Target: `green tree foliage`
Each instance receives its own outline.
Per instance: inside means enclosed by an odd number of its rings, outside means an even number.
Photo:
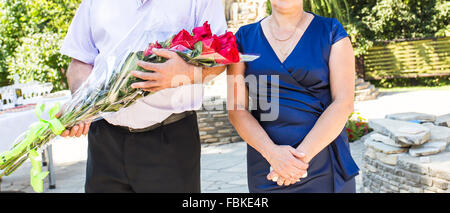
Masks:
[[[6,71],[10,79],[15,73],[19,74],[23,82],[34,80],[45,82],[52,82],[57,90],[67,88],[64,72],[68,65],[70,59],[58,53],[63,38],[66,33],[75,12],[81,0],[35,0],[31,1],[23,0],[2,0],[0,4],[0,80]]]
[[[350,13],[351,21],[347,25],[347,29],[352,38],[356,48],[356,55],[362,54],[375,43],[379,41],[396,40],[401,39],[420,38],[442,36],[449,36],[450,32],[449,21],[450,13],[449,15],[450,2],[446,0],[346,0],[350,8]]]

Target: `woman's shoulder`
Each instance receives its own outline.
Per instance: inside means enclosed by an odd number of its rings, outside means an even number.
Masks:
[[[333,30],[337,25],[340,25],[340,22],[335,18],[331,18],[322,16],[312,13],[310,13],[314,15],[314,17],[318,23],[329,30]]]
[[[320,29],[321,33],[322,31],[326,37],[328,37],[331,42],[331,44],[333,44],[342,39],[348,36],[348,34],[341,23],[335,18],[324,17],[316,14],[312,13],[315,17],[316,21],[318,27],[315,29]]]
[[[257,22],[241,26],[236,33],[237,36],[247,36],[249,34],[256,32],[260,24],[260,21]]]

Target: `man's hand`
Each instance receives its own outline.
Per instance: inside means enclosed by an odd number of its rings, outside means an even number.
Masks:
[[[88,134],[91,122],[92,121],[87,121],[80,123],[70,128],[68,128],[59,136],[66,137],[81,137],[82,135],[86,135]],[[61,110],[56,116],[58,119],[62,114],[63,110]]]
[[[135,83],[130,86],[133,88],[139,88],[145,90],[143,91],[155,92],[163,89],[177,87],[180,80],[189,82],[182,82],[186,84],[191,84],[193,80],[194,70],[194,66],[187,63],[175,52],[163,49],[152,49],[153,53],[157,55],[169,59],[164,63],[151,63],[142,61],[138,61],[137,65],[149,71],[155,71],[153,72],[148,72],[132,71],[131,74],[136,77],[147,81]],[[174,78],[179,78],[176,82],[172,82]]]
[[[276,173],[272,173],[271,173],[266,177],[270,180],[275,180],[280,186],[282,185],[289,184],[297,182],[300,178],[306,174],[306,170],[310,166],[302,160],[306,155],[300,152],[296,149],[290,146],[276,146],[276,148],[272,149],[267,159],[270,164],[273,168]],[[274,175],[277,174],[278,176]]]

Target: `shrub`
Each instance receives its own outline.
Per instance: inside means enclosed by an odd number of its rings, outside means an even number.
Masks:
[[[373,130],[369,128],[367,121],[365,119],[361,117],[359,112],[357,112],[351,114],[345,126],[345,128],[348,138],[350,142],[353,142],[360,139],[363,136],[367,134]]]
[[[21,45],[16,50],[13,56],[8,58],[7,62],[9,66],[8,70],[10,80],[17,73],[20,77],[21,82],[27,82],[35,80],[42,82],[52,82],[55,90],[67,89],[67,82],[65,76],[65,71],[71,59],[58,53],[63,38],[59,34],[53,33],[38,33],[21,39]]]
[[[58,53],[60,42],[65,35],[76,10],[81,0],[35,0],[31,1],[23,0],[0,1],[0,84],[9,81],[5,77],[7,71],[9,76],[18,73],[22,80],[36,80],[44,82],[51,82],[55,85],[55,89],[58,90],[67,88],[65,77],[61,71],[67,68],[69,61]]]

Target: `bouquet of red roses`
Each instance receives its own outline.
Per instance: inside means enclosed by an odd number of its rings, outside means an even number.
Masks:
[[[147,71],[136,65],[138,60],[155,63],[164,63],[166,59],[152,53],[152,48],[164,48],[176,52],[188,63],[198,66],[210,67],[224,65],[241,61],[253,61],[257,56],[239,54],[235,37],[230,31],[219,36],[213,35],[207,21],[203,26],[194,28],[191,33],[183,30],[165,41],[151,43],[145,47],[139,47],[141,40],[136,43],[138,49],[145,49],[141,51],[130,51],[128,42],[119,45],[111,52],[116,51],[111,56],[99,57],[89,77],[74,94],[71,101],[67,104],[62,113],[61,117],[57,118],[56,115],[60,110],[59,104],[52,107],[47,120],[42,117],[45,107],[41,105],[36,106],[36,113],[40,121],[32,125],[29,130],[22,134],[16,141],[11,149],[0,154],[0,170],[4,170],[0,176],[9,175],[28,159],[32,162],[33,167],[30,173],[31,183],[35,191],[39,192],[43,191],[43,179],[48,174],[41,171],[38,154],[53,138],[62,133],[65,129],[85,120],[95,120],[99,118],[105,113],[116,112],[134,103],[139,99],[151,94],[139,89],[132,88],[130,84],[141,81],[130,74],[132,70]],[[116,55],[123,56],[125,57],[116,57]]]
[[[190,34],[187,30],[183,30],[169,39],[163,42],[159,42],[151,43],[147,49],[148,50],[143,51],[141,58],[146,61],[159,61],[164,59],[158,57],[152,53],[152,48],[163,48],[175,51],[189,63],[198,66],[205,66],[209,67],[234,63],[241,61],[241,57],[245,57],[244,61],[254,60],[257,56],[247,55],[240,55],[238,49],[237,50],[236,38],[232,32],[226,32],[225,34],[218,36],[212,34],[210,26],[206,21],[203,26],[194,28]]]

